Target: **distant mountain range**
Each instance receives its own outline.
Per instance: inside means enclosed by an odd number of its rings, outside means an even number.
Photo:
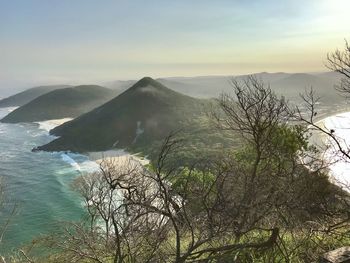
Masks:
[[[0,108],[7,107],[12,107],[21,106],[44,94],[51,91],[58,89],[60,89],[70,87],[69,85],[53,85],[49,86],[41,86],[28,89],[24,91],[11,96],[0,100]]]
[[[11,123],[26,122],[31,122],[55,119],[59,119],[69,117],[73,118],[91,110],[111,99],[116,95],[116,91],[111,90],[97,85],[83,85],[74,87],[55,89],[35,98],[31,101],[11,112],[0,121],[3,122]],[[31,91],[29,94],[34,95]]]
[[[79,152],[90,151],[107,150],[113,148],[124,148],[143,149],[150,146],[156,142],[164,139],[169,133],[183,129],[197,130],[199,128],[193,127],[205,114],[205,110],[211,101],[196,99],[179,93],[169,89],[160,83],[150,78],[146,77],[139,81],[123,93],[108,102],[85,114],[50,131],[50,133],[60,137],[46,145],[37,148],[38,150],[57,151],[61,151],[70,150]]]
[[[302,73],[285,73],[281,72],[277,73],[272,73],[262,72],[262,73],[253,74],[259,78],[272,88],[277,94],[282,95],[293,101],[299,101],[300,99],[299,94],[312,87],[318,96],[322,97],[322,103],[331,104],[338,102],[342,99],[334,89],[334,86],[339,83],[341,77],[338,73],[330,72],[316,74]],[[232,93],[232,87],[230,83],[232,78],[243,79],[247,77],[247,75],[240,75],[238,76],[210,76],[188,77],[182,77],[160,78],[156,80],[175,91],[194,97],[203,98],[216,98],[222,93]],[[127,81],[118,81],[107,84],[108,87],[121,91],[126,90],[128,85],[135,83],[137,82],[133,80]]]
[[[282,73],[284,72],[272,73],[262,72],[254,74],[268,84],[278,93],[285,96],[289,99],[296,101],[299,99],[299,94],[312,87],[316,91],[319,96],[323,97],[324,103],[330,104],[338,101],[341,99],[333,87],[340,82],[341,75],[335,72],[328,72],[315,74],[305,73]],[[232,78],[243,79],[248,75],[240,75],[238,76],[209,76],[187,77],[172,77],[155,79],[159,82],[169,88],[189,96],[200,98],[217,98],[222,92],[229,93],[233,90],[230,82]],[[42,95],[53,90],[70,87],[66,85],[44,86],[32,88],[4,99],[0,100],[0,107],[4,107],[21,106]],[[115,90],[117,95],[125,91],[137,82],[137,80],[118,80],[104,84],[105,87]]]
[[[216,146],[229,146],[234,144],[235,138],[229,135],[222,136],[211,125],[207,113],[216,102],[210,98],[218,97],[222,93],[232,93],[231,77],[225,76],[205,76],[201,77],[183,77],[154,79],[146,77],[138,81],[119,81],[109,84],[110,89],[94,85],[88,85],[66,88],[55,86],[32,89],[13,96],[9,98],[13,101],[11,106],[22,103],[31,96],[35,98],[9,114],[1,122],[29,122],[70,117],[75,119],[53,129],[50,133],[60,137],[45,145],[41,146],[35,150],[56,151],[73,151],[77,152],[100,151],[115,148],[121,148],[147,155],[152,153],[169,133],[180,130],[184,137],[192,144],[182,153],[198,155],[202,152],[192,153],[199,149],[215,153]],[[312,74],[298,73],[294,74],[282,73],[263,73],[254,74],[266,83],[278,94],[301,106],[299,94],[312,87],[321,98],[321,105],[318,116],[326,116],[346,106],[345,100],[333,88],[340,81],[340,76],[333,72],[318,74]],[[242,80],[247,76],[237,76],[236,79]]]

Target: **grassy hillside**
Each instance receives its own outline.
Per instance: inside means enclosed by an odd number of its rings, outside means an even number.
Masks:
[[[58,119],[68,117],[76,117],[86,112],[87,112],[113,98],[115,92],[109,89],[94,85],[83,85],[75,87],[60,89],[52,91],[41,96],[20,107],[3,118],[1,122],[15,123],[22,122],[30,122],[47,120],[52,119]]]
[[[209,127],[206,112],[211,102],[208,100],[203,100],[197,99],[181,94],[169,89],[153,79],[147,77],[142,79],[126,91],[112,100],[97,108],[73,120],[55,128],[50,133],[61,137],[44,146],[38,148],[38,150],[56,151],[59,150],[70,150],[79,152],[105,150],[113,148],[125,148],[134,152],[142,152],[145,154],[151,154],[153,148],[156,148],[163,139],[172,132],[181,130],[183,135],[186,137],[187,131],[191,131],[192,136],[191,141],[194,147],[199,144],[206,145],[218,143],[222,142],[222,137],[218,136],[213,133],[209,132]]]
[[[66,85],[53,85],[51,86],[43,86],[31,88],[22,92],[16,94],[6,98],[0,100],[0,108],[21,106],[44,94],[52,91],[58,89],[66,88],[70,86]]]

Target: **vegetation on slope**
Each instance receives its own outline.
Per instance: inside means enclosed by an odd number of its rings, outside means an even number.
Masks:
[[[54,151],[63,150],[68,150],[80,152],[89,151],[107,150],[114,148],[126,148],[134,152],[142,152],[149,155],[169,133],[181,130],[185,137],[191,132],[193,138],[199,138],[204,145],[212,142],[204,140],[211,136],[208,132],[208,121],[206,113],[212,102],[208,100],[202,100],[183,95],[167,88],[158,82],[150,78],[145,77],[119,96],[99,107],[73,120],[55,128],[50,133],[60,137],[48,144],[38,148],[40,150]]]
[[[178,144],[182,141],[178,137],[170,136],[164,139],[157,157],[147,169],[135,161],[103,161],[98,172],[81,176],[75,182],[74,186],[82,196],[87,214],[82,221],[68,224],[42,241],[52,254],[46,262],[228,262],[315,262],[324,251],[349,243],[349,193],[332,184],[328,179],[327,170],[321,159],[317,159],[316,150],[309,142],[308,126],[292,123],[294,115],[286,101],[276,95],[253,77],[243,82],[234,82],[234,97],[224,95],[216,105],[223,109],[214,116],[220,127],[239,137],[242,145],[234,149],[224,149],[216,156],[191,164],[174,164],[171,155],[186,151]],[[314,156],[307,164],[309,170],[301,160]]]

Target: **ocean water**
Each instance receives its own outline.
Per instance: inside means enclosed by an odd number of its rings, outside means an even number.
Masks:
[[[72,188],[72,183],[80,174],[90,172],[98,168],[96,163],[89,161],[87,157],[83,155],[58,152],[54,153],[40,152],[31,152],[32,148],[46,143],[55,138],[49,135],[47,129],[53,127],[52,123],[48,122],[38,124],[34,123],[30,124],[8,124],[0,123],[0,175],[5,183],[6,196],[9,198],[11,203],[16,203],[18,207],[17,212],[11,220],[3,238],[0,248],[0,252],[5,253],[13,249],[21,246],[36,238],[54,231],[60,223],[66,221],[79,220],[83,216],[83,212],[81,200],[79,196]],[[6,210],[0,210],[0,223],[7,219],[8,212]],[[0,119],[11,110],[10,108],[0,109]]]
[[[328,158],[333,162],[330,166],[331,173],[333,182],[349,192],[350,190],[350,160],[344,157],[338,152],[338,148],[334,141],[328,139],[328,143],[332,146],[328,151]],[[323,120],[325,128],[329,130],[333,129],[336,137],[337,135],[338,140],[341,145],[345,150],[350,151],[350,112],[344,112],[328,117]]]

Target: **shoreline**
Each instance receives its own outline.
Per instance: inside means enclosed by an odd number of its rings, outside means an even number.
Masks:
[[[345,190],[349,192],[350,190],[350,161],[343,157],[338,151],[338,147],[332,139],[326,137],[328,136],[317,131],[317,137],[312,140],[320,142],[325,146],[327,145],[331,146],[325,151],[325,157],[331,164],[329,165],[330,181]],[[350,111],[342,111],[324,118],[316,122],[316,124],[329,131],[334,130],[334,134],[339,138],[339,141],[342,147],[346,149],[350,147]]]
[[[100,151],[96,151],[81,153],[75,153],[68,151],[66,152],[62,151],[62,156],[66,156],[66,158],[62,157],[63,160],[73,166],[77,171],[81,172],[81,167],[82,163],[78,163],[71,155],[77,154],[83,156],[87,158],[89,162],[93,162],[95,164],[99,167],[104,160],[108,161],[115,164],[125,164],[130,161],[137,162],[143,166],[148,165],[150,161],[146,158],[141,157],[136,154],[130,153],[123,149],[110,149],[112,150]],[[37,122],[34,122],[39,125],[39,129],[47,131],[49,133],[50,130],[62,124],[72,120],[72,118],[64,118],[60,119],[55,119]],[[91,168],[91,172],[96,171],[96,166],[92,165]]]
[[[141,157],[136,154],[129,153],[124,149],[111,149],[111,150],[80,153],[81,155],[86,157],[88,161],[94,162],[99,167],[103,161],[107,161],[117,165],[125,165],[131,162],[136,162],[144,166],[151,162],[146,158]],[[323,128],[329,130],[333,129],[336,130],[336,134],[345,141],[347,145],[350,145],[350,109],[342,109],[325,114],[316,121],[315,124],[319,125]],[[339,162],[334,163],[329,166],[330,174],[330,180],[334,183],[341,187],[350,185],[350,162],[343,160],[334,154],[334,148],[332,152],[327,150],[330,153],[326,153],[330,159],[326,161],[332,162],[336,160]],[[70,118],[64,118],[60,119],[57,119],[40,122],[35,122],[39,125],[39,129],[45,130],[48,132],[52,129],[68,121],[73,120]],[[314,131],[310,138],[310,142],[321,149],[330,143],[326,135],[318,131]],[[62,153],[69,156],[69,152],[64,152]],[[348,170],[349,176],[345,176]],[[79,162],[76,166],[80,167]],[[347,131],[348,128],[348,133],[343,131]]]
[[[73,118],[62,118],[60,119],[54,119],[42,121],[34,122],[35,123],[39,125],[39,129],[45,130],[49,132],[52,129],[69,121],[73,120]]]

